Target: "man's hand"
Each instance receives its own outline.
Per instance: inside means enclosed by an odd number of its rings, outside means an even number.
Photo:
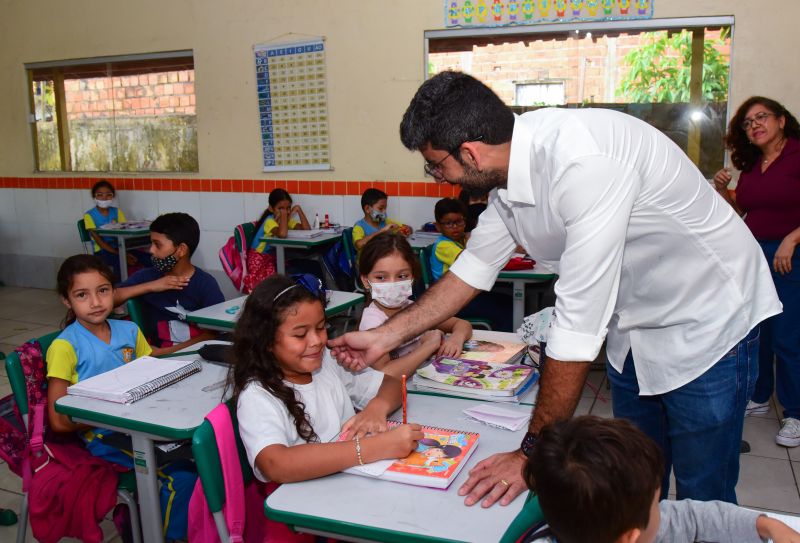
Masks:
[[[522,471],[527,459],[520,451],[496,454],[479,462],[469,473],[469,478],[457,492],[461,496],[467,495],[464,502],[466,506],[470,506],[483,499],[481,506],[485,508],[491,507],[496,501],[500,500],[500,504],[504,506],[509,504],[527,488],[522,475]]]
[[[366,331],[350,332],[327,342],[332,354],[342,366],[352,371],[359,371],[371,365],[397,345],[392,344],[388,335],[384,333],[379,333],[375,329]]]

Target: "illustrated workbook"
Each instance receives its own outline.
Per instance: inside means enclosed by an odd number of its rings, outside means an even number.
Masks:
[[[417,369],[415,374],[422,379],[415,378],[415,383],[430,388],[440,388],[446,390],[470,389],[473,394],[483,394],[489,396],[512,396],[518,393],[532,377],[534,373],[532,367],[518,364],[504,364],[488,363],[465,359],[445,357],[437,357],[432,362]]]
[[[418,442],[418,447],[408,457],[395,460],[384,460],[347,469],[345,472],[377,478],[390,481],[442,489],[446,489],[457,476],[476,448],[480,437],[478,433],[423,426],[424,438]],[[339,441],[349,440],[349,436],[339,436]],[[399,424],[390,421],[390,427]]]

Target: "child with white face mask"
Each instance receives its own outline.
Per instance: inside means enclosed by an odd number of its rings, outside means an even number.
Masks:
[[[414,280],[419,277],[419,266],[411,247],[405,238],[389,233],[382,233],[375,236],[366,243],[359,257],[360,278],[372,301],[370,305],[364,309],[359,329],[366,330],[378,327],[395,314],[412,303],[411,298]],[[395,377],[413,374],[417,367],[432,355],[457,356],[461,353],[463,343],[471,337],[472,328],[469,322],[452,316],[437,327],[408,342],[375,363],[372,367]],[[444,333],[450,334],[446,339]]]
[[[93,240],[94,254],[102,259],[114,271],[115,277],[119,278],[120,269],[117,241],[112,237],[102,237],[93,231],[108,224],[125,223],[126,218],[122,210],[115,206],[115,188],[108,180],[100,180],[93,185],[91,191],[95,206],[84,213],[83,219],[85,228]],[[135,271],[137,265],[144,266],[150,266],[150,260],[147,254],[140,251],[131,250],[126,254],[128,266],[135,267],[130,271]]]

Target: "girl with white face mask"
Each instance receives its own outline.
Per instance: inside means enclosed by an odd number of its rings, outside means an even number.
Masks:
[[[389,233],[381,233],[368,241],[360,253],[359,260],[360,278],[372,301],[370,305],[364,309],[359,329],[366,330],[378,327],[395,314],[412,303],[411,298],[414,280],[419,276],[419,265],[411,247],[405,238]],[[412,375],[416,368],[432,355],[457,356],[461,353],[463,344],[472,335],[472,328],[469,322],[451,317],[434,329],[403,345],[373,365],[375,369],[396,377],[403,375]],[[450,334],[446,339],[444,333]]]
[[[120,268],[117,241],[112,237],[102,237],[93,231],[109,224],[126,223],[126,218],[122,210],[115,206],[115,188],[108,180],[100,180],[93,185],[91,192],[95,206],[83,214],[84,227],[92,238],[94,249],[94,254],[100,258],[113,269],[115,277],[119,277]],[[127,255],[128,266],[137,266],[135,265],[149,266],[149,255],[140,251],[129,251]]]

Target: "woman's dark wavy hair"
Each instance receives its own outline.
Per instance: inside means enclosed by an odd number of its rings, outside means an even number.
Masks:
[[[761,150],[750,142],[745,131],[741,126],[750,108],[757,104],[763,106],[778,117],[785,117],[784,135],[788,138],[800,139],[800,125],[795,117],[780,103],[769,98],[754,95],[741,104],[730,121],[725,140],[726,147],[731,151],[731,159],[734,166],[741,171],[749,171],[756,163],[761,154]]]
[[[277,188],[271,191],[268,197],[268,206],[262,213],[257,222],[257,227],[261,225],[268,215],[271,213],[270,208],[275,208],[273,207],[282,201],[287,200],[291,203],[293,201],[290,194],[285,189]]]
[[[114,275],[112,270],[103,260],[98,257],[93,255],[79,254],[67,258],[60,267],[57,274],[57,292],[64,299],[68,300],[68,294],[72,287],[74,276],[78,274],[94,271],[99,273],[111,283],[113,289],[114,279]],[[68,309],[66,316],[61,327],[65,327],[75,322],[76,317],[72,309]]]
[[[318,440],[305,411],[305,405],[297,399],[294,389],[283,382],[283,373],[273,352],[277,330],[284,321],[288,311],[301,302],[322,302],[322,299],[283,275],[274,275],[261,282],[248,297],[234,332],[233,358],[226,388],[232,387],[234,406],[238,400],[238,396],[250,382],[255,382],[284,403],[293,419],[299,436],[309,442]]]

